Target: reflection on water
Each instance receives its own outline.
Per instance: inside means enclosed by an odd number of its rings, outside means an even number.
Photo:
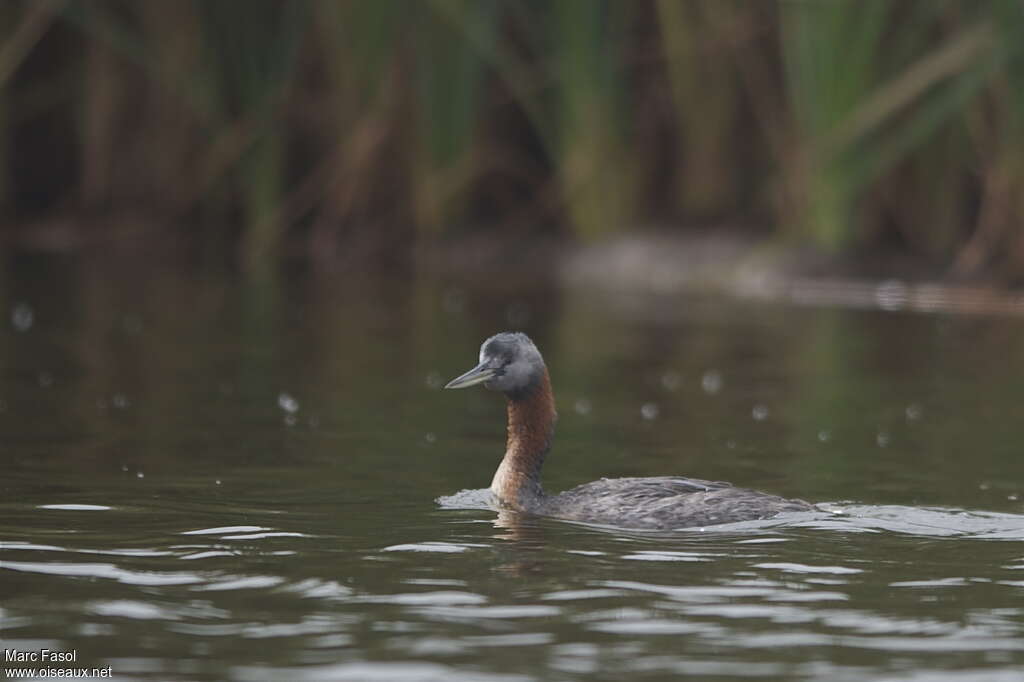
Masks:
[[[295,280],[280,288],[175,273],[80,270],[43,262],[10,270],[0,292],[0,428],[4,438],[0,509],[0,623],[5,648],[77,650],[77,665],[112,667],[117,679],[351,680],[760,679],[1016,680],[1024,660],[1024,458],[1020,458],[1024,323],[1020,318],[965,317],[740,304],[722,299],[647,299],[622,306],[594,295],[524,285],[511,297],[464,283]],[[482,337],[507,326],[512,317],[533,335],[551,365],[561,418],[544,484],[554,491],[603,476],[681,474],[717,479],[825,503],[821,513],[672,533],[622,531],[492,510],[483,493],[503,448],[503,408],[497,395],[440,393],[439,380],[461,367]]]

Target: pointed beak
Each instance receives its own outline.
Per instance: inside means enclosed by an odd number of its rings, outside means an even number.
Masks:
[[[466,388],[486,382],[495,376],[494,370],[482,363],[477,366],[447,383],[444,387],[446,389],[455,389]]]

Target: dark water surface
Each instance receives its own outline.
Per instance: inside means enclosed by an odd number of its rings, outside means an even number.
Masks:
[[[1,632],[5,649],[76,651],[75,667],[111,667],[116,680],[442,680],[446,682],[609,679],[1013,681],[1024,680],[1024,318],[744,304],[702,297],[613,297],[531,283],[502,289],[421,277],[412,281],[297,278],[277,286],[155,270],[132,272],[48,260],[9,267],[0,285]],[[436,498],[488,485],[504,444],[501,398],[481,391],[441,392],[441,383],[471,366],[483,337],[510,326],[530,332],[551,365],[561,422],[544,480],[552,491],[603,476],[688,474],[804,498],[844,511],[667,534],[625,532],[483,510],[472,492],[438,505]]]

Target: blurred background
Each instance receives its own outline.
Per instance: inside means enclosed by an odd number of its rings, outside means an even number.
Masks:
[[[1024,662],[1024,455],[1024,0],[0,0],[0,586],[0,635],[12,649],[78,650],[77,666],[111,666],[118,680],[405,680],[461,682],[633,679],[1018,682]],[[489,484],[503,448],[506,416],[500,395],[440,388],[475,363],[480,342],[501,329],[525,330],[545,354],[557,395],[558,433],[543,481],[552,492],[605,476],[692,475],[838,506],[849,512],[745,530],[646,538],[438,500]]]
[[[289,261],[333,269],[409,263],[439,247],[479,243],[590,244],[652,228],[707,237],[728,234],[868,263],[886,253],[915,273],[1012,285],[1024,277],[1024,9],[1021,0],[693,0],[514,2],[483,0],[340,2],[331,0],[10,0],[0,5],[0,216],[4,243],[28,251],[128,248],[131,253],[180,254],[264,272]]]

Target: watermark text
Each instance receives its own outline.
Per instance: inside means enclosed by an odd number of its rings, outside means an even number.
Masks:
[[[103,668],[93,667],[76,667],[66,664],[75,664],[78,660],[78,650],[59,650],[46,648],[35,650],[10,649],[4,648],[4,679],[54,679],[59,678],[92,679],[112,678],[112,665]],[[10,664],[24,664],[17,667]]]

